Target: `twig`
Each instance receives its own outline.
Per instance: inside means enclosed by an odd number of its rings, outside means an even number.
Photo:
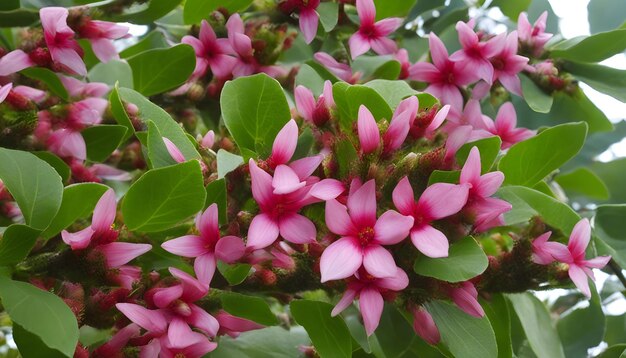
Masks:
[[[621,267],[612,259],[611,259],[608,265],[618,278],[624,287],[626,288],[626,278],[623,273]]]

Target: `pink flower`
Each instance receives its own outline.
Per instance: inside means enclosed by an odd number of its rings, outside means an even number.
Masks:
[[[123,349],[131,338],[139,337],[140,331],[140,327],[133,323],[132,323],[121,329],[108,341],[104,344],[100,346],[92,353],[93,357],[100,358],[114,357],[122,354]]]
[[[317,33],[319,17],[316,10],[320,3],[320,0],[287,0],[279,3],[280,8],[287,13],[291,13],[297,10],[299,13],[299,26],[302,33],[307,44],[311,43]]]
[[[109,89],[108,85],[104,83],[92,82],[87,83],[72,77],[59,74],[57,75],[61,81],[71,97],[79,98],[94,97],[101,97],[108,93]]]
[[[462,283],[461,282],[461,286],[449,289],[449,294],[452,299],[457,306],[462,310],[468,314],[474,317],[479,318],[483,317],[485,314],[483,309],[478,301],[478,293],[474,285],[470,281],[466,281]]]
[[[217,344],[208,340],[203,334],[192,331],[190,327],[179,320],[171,322],[170,327],[175,326],[175,328],[170,328],[167,336],[162,336],[160,340],[160,348],[159,357],[168,358],[176,358],[180,357],[191,358],[200,358],[205,356],[210,352],[217,348]]]
[[[349,65],[342,63],[340,63],[327,53],[322,52],[318,52],[314,54],[315,60],[324,66],[332,73],[338,78],[342,80],[351,84],[355,83],[359,80],[361,76],[361,72],[354,73]]]
[[[26,53],[21,50],[15,50],[6,54],[0,58],[0,76],[8,76],[20,71],[26,68],[30,67],[35,66],[35,64]]]
[[[245,246],[242,240],[235,236],[230,236],[220,237],[218,218],[218,209],[217,204],[211,204],[204,212],[196,217],[196,227],[201,235],[188,235],[167,241],[161,245],[167,251],[179,256],[195,258],[194,265],[199,281],[207,285],[210,283],[216,268],[217,259],[230,264],[243,256],[245,250]]]
[[[112,41],[113,40],[121,38],[127,35],[129,28],[115,23],[95,20],[88,20],[77,30],[80,37],[88,39],[96,56],[100,61],[105,63],[112,59],[119,59],[119,55]]]
[[[24,97],[36,103],[41,103],[46,99],[47,95],[46,91],[44,91],[34,88],[27,86],[17,86],[12,89],[14,93]]]
[[[132,176],[128,172],[105,164],[98,163],[90,166],[88,169],[92,174],[101,179],[107,180],[120,181],[128,181],[132,180]]]
[[[335,105],[332,92],[332,83],[327,80],[324,84],[323,94],[315,101],[313,94],[310,90],[305,87],[300,85],[295,88],[295,100],[297,109],[302,118],[318,126],[324,125],[331,117],[331,110]]]
[[[514,106],[511,102],[505,102],[499,109],[495,121],[493,121],[487,117],[482,123],[482,127],[491,134],[498,136],[502,139],[502,149],[506,149],[519,142],[528,139],[534,135],[534,131],[524,128],[516,128],[517,122],[517,118]]]
[[[477,34],[466,23],[459,21],[456,25],[462,49],[451,55],[450,59],[461,64],[463,67],[464,71],[474,74],[485,81],[490,84],[493,82],[494,70],[493,66],[489,60],[503,49],[505,39],[504,34],[500,34],[485,42],[481,42]],[[469,24],[473,26],[473,22]]]
[[[427,137],[431,137],[447,118],[450,112],[451,105],[445,105],[437,110],[437,107],[432,107],[426,112],[421,113],[411,121],[410,133],[412,137],[416,138]]]
[[[584,218],[575,225],[569,238],[568,245],[558,244],[551,248],[552,256],[558,261],[565,263],[569,265],[568,273],[570,278],[582,293],[588,297],[592,297],[586,275],[595,281],[595,278],[591,268],[602,269],[610,260],[612,256],[599,256],[590,260],[585,259],[585,252],[590,240],[591,234],[591,227],[588,219]]]
[[[212,148],[215,142],[215,134],[213,130],[209,130],[202,138],[200,141],[200,144],[203,148],[210,149]]]
[[[456,112],[450,113],[445,129],[448,133],[452,133],[454,129],[458,128],[459,126],[470,125],[476,129],[485,129],[485,122],[493,122],[490,118],[483,114],[478,100],[474,99],[470,99],[466,104],[462,112]],[[489,133],[483,133],[482,136],[487,137]]]
[[[441,339],[440,333],[432,317],[428,311],[423,307],[414,306],[410,310],[413,316],[413,327],[415,332],[425,341],[429,344],[434,345],[438,344]]]
[[[184,156],[178,147],[169,139],[163,136],[163,140],[165,144],[167,150],[171,157],[178,163],[184,163],[186,160]]]
[[[358,31],[350,37],[349,43],[352,60],[365,53],[371,48],[379,55],[393,54],[397,50],[396,42],[386,37],[400,27],[403,21],[401,18],[390,18],[381,20],[376,23],[376,9],[373,0],[356,0],[356,6],[360,21],[360,25]]]
[[[419,99],[415,96],[411,96],[401,101],[395,110],[388,128],[382,138],[383,142],[383,152],[387,154],[395,151],[399,149],[405,141],[410,129],[414,122],[419,108]]]
[[[470,186],[468,201],[465,209],[475,216],[474,226],[479,232],[498,225],[502,222],[501,218],[504,212],[508,211],[513,207],[509,203],[501,199],[491,197],[501,186],[504,179],[504,174],[499,171],[489,172],[481,176],[481,160],[479,151],[477,147],[473,147],[461,171],[460,179],[460,183]]]
[[[384,305],[384,300],[382,294],[388,291],[400,291],[404,289],[408,286],[409,280],[405,272],[401,269],[394,266],[394,272],[390,277],[380,278],[373,277],[364,272],[355,273],[355,280],[350,282],[344,294],[332,311],[332,317],[336,316],[352,304],[353,300],[358,297],[360,309],[367,335],[370,336],[376,329],[379,324]]]
[[[222,79],[227,78],[231,73],[236,63],[236,59],[228,54],[233,51],[227,39],[218,39],[214,31],[206,20],[202,20],[198,39],[192,36],[184,36],[181,42],[190,45],[194,48],[196,56],[196,66],[192,75],[193,78],[199,78],[204,76],[209,68],[216,77]]]
[[[371,113],[364,104],[359,107],[357,125],[358,135],[362,153],[365,154],[369,154],[377,150],[380,143],[380,133],[376,121]]]
[[[559,243],[553,242],[548,241],[550,237],[552,232],[550,231],[545,233],[544,233],[532,241],[532,248],[533,252],[532,259],[535,263],[542,265],[546,265],[550,264],[555,261],[553,255],[556,250],[558,250]]]
[[[402,48],[397,51],[394,56],[395,60],[399,62],[401,66],[401,70],[399,75],[399,79],[407,79],[409,76],[409,70],[411,66],[411,61],[410,63],[408,52],[407,50]]]
[[[225,334],[230,336],[234,338],[238,337],[240,333],[264,328],[265,326],[259,324],[255,322],[242,318],[234,316],[222,310],[217,313],[216,318],[219,323],[220,328],[218,334]]]
[[[461,111],[463,107],[463,97],[458,86],[463,86],[471,83],[475,80],[475,76],[473,72],[464,69],[461,63],[452,61],[448,56],[448,53],[443,43],[434,33],[430,33],[429,40],[429,45],[431,54],[432,64],[424,62],[419,62],[410,67],[410,79],[430,83],[425,91],[440,99],[442,103],[451,105],[453,111]]]
[[[13,87],[12,83],[9,83],[5,85],[4,86],[0,85],[0,103],[2,103],[4,101],[11,91]]]
[[[445,235],[430,224],[434,221],[450,216],[460,211],[467,202],[469,185],[457,185],[445,183],[435,183],[427,188],[416,202],[414,198],[414,192],[406,175],[398,184],[392,194],[394,204],[400,213],[413,218],[414,222],[410,231],[411,240],[417,249],[427,256],[435,258],[448,256],[449,243]]]
[[[544,46],[550,39],[554,35],[545,32],[548,13],[544,11],[535,22],[532,26],[529,21],[526,13],[520,13],[518,20],[518,33],[520,42],[529,47],[534,56],[539,56],[543,51]]]
[[[347,207],[336,200],[332,199],[326,202],[325,220],[328,230],[342,237],[330,245],[323,252],[320,260],[321,282],[346,278],[353,275],[362,265],[369,274],[377,278],[392,277],[396,272],[396,265],[392,255],[381,245],[391,245],[399,243],[409,234],[409,230],[413,225],[413,218],[401,215],[393,210],[388,210],[377,219],[376,214],[376,192],[375,183],[373,179],[356,189],[357,183],[353,181],[351,190],[347,202]]]
[[[133,290],[133,285],[141,280],[142,271],[140,267],[127,265],[123,265],[108,273],[107,278],[110,281],[120,286],[129,290]]]
[[[490,59],[492,65],[494,69],[493,81],[499,80],[504,87],[511,92],[521,97],[522,96],[521,85],[518,75],[526,66],[528,62],[528,58],[518,55],[518,36],[516,31],[512,31],[507,37],[504,46],[500,52]]]
[[[61,65],[70,72],[86,77],[87,71],[85,65],[81,57],[82,51],[78,43],[74,38],[74,32],[67,24],[68,10],[60,7],[48,7],[40,9],[40,16],[45,38],[52,60]]]

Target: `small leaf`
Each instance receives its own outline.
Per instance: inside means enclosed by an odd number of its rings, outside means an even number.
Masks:
[[[61,358],[68,357],[55,349],[49,348],[38,336],[27,331],[18,324],[14,324],[13,327],[12,334],[19,351],[21,357],[31,358],[29,357],[54,358]]]
[[[223,309],[232,315],[250,320],[266,326],[276,325],[278,321],[275,315],[272,313],[268,304],[263,298],[253,296],[249,296],[232,292],[225,292],[220,295]]]
[[[149,50],[128,58],[128,63],[132,69],[134,88],[139,92],[146,96],[150,96],[168,91],[182,85],[189,77],[192,73],[195,67],[195,52],[191,46],[185,44],[181,44],[167,49],[157,49]]]
[[[409,14],[410,11],[417,1],[418,0],[373,0],[376,7],[376,11],[377,19],[382,19],[390,17],[403,17]]]
[[[477,147],[480,153],[481,165],[481,172],[485,173],[490,170],[499,154],[502,141],[499,136],[495,136],[464,144],[456,153],[456,159],[460,166],[464,164],[472,148]]]
[[[87,153],[87,158],[92,161],[97,162],[102,162],[108,158],[115,149],[119,146],[126,135],[127,129],[125,126],[119,125],[98,125],[85,128],[81,133],[86,143]]]
[[[303,328],[296,325],[288,330],[281,327],[270,327],[262,329],[245,332],[235,339],[227,336],[221,336],[217,349],[209,354],[213,358],[291,358],[300,356],[302,353],[297,349],[301,346],[310,345],[310,340]]]
[[[332,306],[324,302],[305,300],[296,300],[291,302],[290,307],[291,312],[297,323],[304,327],[312,341],[317,351],[321,358],[332,357],[351,357],[352,345],[350,332],[341,316],[331,317]]]
[[[148,121],[148,126],[147,143],[149,163],[152,168],[159,168],[172,165],[177,163],[170,154],[159,130],[153,121]]]
[[[209,183],[206,187],[206,192],[207,194],[205,202],[205,208],[214,203],[216,203],[218,207],[219,217],[219,222],[221,226],[227,224],[227,191],[225,179],[219,179]]]
[[[58,351],[69,358],[73,356],[78,340],[78,327],[76,319],[69,307],[57,296],[27,283],[11,280],[6,277],[0,276],[0,295],[3,306],[13,322],[21,327],[26,332],[37,337],[46,347]]]
[[[198,212],[204,207],[206,193],[203,183],[203,178],[199,162],[195,160],[167,167],[150,170],[138,179],[129,189],[122,204],[122,212],[128,229],[134,231],[153,232],[167,229]]]
[[[57,75],[49,69],[41,67],[32,67],[22,70],[20,73],[32,79],[38,80],[44,83],[47,88],[55,95],[65,100],[69,100],[69,94]]]
[[[69,180],[71,173],[70,168],[67,163],[66,163],[60,158],[54,154],[50,152],[44,151],[35,151],[31,153],[46,162],[55,169],[57,173],[61,176],[62,182],[65,183]]]
[[[581,62],[599,62],[622,52],[626,49],[626,29],[611,30],[613,31],[602,32],[589,36],[572,39],[574,41],[566,41],[555,45],[553,50],[550,51],[550,57],[566,59]]]
[[[537,112],[544,113],[549,113],[554,101],[553,96],[545,92],[534,83],[531,79],[524,75],[520,75],[523,96],[530,108]]]
[[[0,265],[10,265],[18,263],[28,256],[36,241],[41,231],[33,229],[26,225],[18,224],[11,224],[4,232],[0,241]]]
[[[587,124],[578,122],[560,125],[545,130],[531,138],[513,145],[501,160],[498,167],[505,175],[505,184],[532,186],[560,167],[576,155],[583,146],[587,132]]]
[[[319,15],[320,21],[324,29],[327,33],[332,31],[335,27],[337,25],[339,12],[339,4],[332,2],[323,2],[318,5],[316,10]]]
[[[322,93],[325,79],[321,77],[317,71],[310,66],[306,64],[302,64],[295,79],[295,86],[301,85],[312,91],[315,96],[318,96]],[[332,4],[330,3],[321,3],[324,4]]]
[[[240,156],[229,152],[223,149],[219,149],[217,153],[217,165],[218,179],[224,178],[227,174],[231,172],[243,164],[244,164],[244,159]]]
[[[437,258],[431,258],[422,254],[415,260],[413,268],[416,273],[420,275],[430,277],[449,282],[460,282],[465,281],[477,276],[486,270],[488,263],[487,257],[474,238],[469,236],[449,246],[449,257]]]
[[[133,88],[133,78],[131,66],[126,61],[118,60],[111,60],[105,63],[97,63],[89,72],[87,76],[90,82],[98,82],[105,83],[113,87],[117,82],[122,87]]]
[[[218,261],[217,266],[218,270],[231,286],[235,286],[242,283],[246,279],[250,273],[251,265],[247,264],[227,264],[221,261]]]
[[[564,190],[587,196],[593,198],[604,200],[609,199],[609,194],[608,189],[601,179],[593,172],[587,168],[582,167],[568,173],[557,175],[554,179]]]

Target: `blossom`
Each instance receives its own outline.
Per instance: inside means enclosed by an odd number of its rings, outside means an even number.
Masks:
[[[206,149],[211,149],[215,143],[215,134],[213,130],[210,130],[201,138],[200,143],[201,147],[205,148]]]
[[[446,183],[436,183],[426,188],[416,202],[414,198],[414,192],[408,179],[405,175],[400,181],[393,191],[392,195],[393,203],[400,213],[413,218],[414,222],[410,231],[411,241],[420,252],[427,256],[435,258],[448,256],[449,243],[445,235],[430,224],[434,221],[450,216],[460,211],[467,202],[469,185],[458,185]]]
[[[202,213],[196,217],[195,225],[199,232],[199,235],[188,235],[167,241],[161,245],[167,251],[179,256],[195,258],[194,265],[199,281],[207,285],[210,283],[216,268],[216,261],[220,260],[230,264],[243,256],[245,250],[245,246],[242,240],[235,236],[228,236],[220,237],[218,218],[218,209],[217,204],[212,204]]]
[[[139,336],[140,331],[140,327],[133,323],[132,323],[117,331],[114,336],[104,344],[98,347],[93,353],[93,357],[100,358],[112,357],[117,356],[121,354],[123,349],[126,345],[130,339]]]
[[[378,147],[380,143],[380,133],[376,121],[371,113],[365,105],[360,105],[358,113],[357,127],[359,140],[363,154],[368,154],[374,152]]]
[[[394,59],[398,62],[399,62],[401,66],[401,70],[399,75],[399,79],[405,79],[409,77],[409,71],[411,64],[407,50],[402,48],[397,51],[394,55]]]
[[[450,57],[451,60],[462,64],[464,71],[475,75],[490,84],[493,83],[494,69],[490,59],[501,51],[505,40],[504,34],[500,34],[484,42],[480,41],[478,36],[469,25],[459,20],[456,25],[457,30],[462,49],[454,53]],[[473,21],[469,24],[473,27]]]
[[[13,87],[12,83],[9,83],[5,85],[0,85],[0,103],[2,103],[4,101],[11,91]]]
[[[183,154],[177,146],[169,139],[163,136],[163,140],[167,150],[171,157],[173,159],[178,163],[184,163],[186,160]]]
[[[325,220],[328,230],[342,237],[327,247],[322,254],[320,261],[321,282],[346,278],[353,275],[362,265],[369,274],[378,278],[392,277],[396,272],[396,266],[392,254],[381,245],[391,245],[399,243],[408,235],[413,223],[413,218],[402,215],[393,210],[388,210],[378,218],[376,214],[376,193],[375,182],[373,178],[360,187],[353,181],[351,190],[347,200],[347,207],[334,199],[326,201]]]
[[[501,51],[490,59],[492,65],[494,70],[493,75],[493,81],[498,80],[508,91],[522,97],[521,83],[518,75],[526,66],[528,62],[528,58],[518,55],[518,36],[516,31],[512,31],[507,37]]]
[[[25,52],[21,50],[15,50],[6,54],[0,58],[0,76],[7,76],[13,74],[22,70],[29,67],[35,66],[35,64]]]
[[[470,281],[462,282],[460,286],[449,289],[449,294],[452,299],[457,306],[462,310],[473,317],[480,318],[486,314],[478,301],[478,293],[474,285]]]
[[[532,252],[533,250],[532,258],[533,262],[542,265],[547,265],[555,261],[553,254],[556,248],[558,250],[558,243],[548,241],[552,233],[553,232],[549,231],[542,234],[536,238],[532,242]]]
[[[353,84],[359,80],[361,76],[361,72],[354,73],[349,65],[339,62],[332,57],[328,54],[323,52],[318,52],[314,54],[314,59],[318,62],[323,65],[332,73],[338,78],[346,82]]]
[[[406,288],[409,283],[408,275],[401,269],[394,266],[394,272],[390,277],[382,278],[377,278],[370,275],[366,272],[359,272],[355,273],[355,280],[350,282],[345,292],[340,300],[332,310],[331,315],[336,316],[352,304],[353,300],[358,297],[360,309],[367,335],[370,336],[376,329],[379,324],[384,305],[384,301],[382,293],[389,291],[400,291]]]
[[[109,87],[106,83],[92,82],[84,82],[75,78],[68,76],[57,74],[57,75],[64,86],[67,90],[69,95],[74,98],[97,97],[101,97],[105,95],[109,91]]]
[[[516,128],[517,122],[517,118],[514,106],[511,102],[505,102],[499,109],[494,122],[486,116],[481,123],[477,125],[478,128],[482,128],[489,133],[500,137],[502,141],[502,149],[506,149],[519,142],[528,139],[534,135],[534,131],[524,128]]]
[[[413,328],[416,333],[425,341],[429,344],[434,345],[438,344],[441,339],[440,333],[431,315],[424,307],[415,306],[411,307],[410,311],[413,316]]]
[[[376,22],[376,9],[373,0],[356,0],[356,6],[360,22],[359,28],[356,33],[351,36],[349,40],[350,52],[353,59],[365,53],[371,48],[378,54],[383,55],[392,54],[397,50],[396,42],[386,37],[400,27],[403,21],[401,18],[388,18]]]
[[[328,80],[324,82],[323,92],[316,101],[311,91],[305,87],[300,85],[296,87],[294,92],[295,94],[296,107],[302,118],[318,126],[325,124],[331,117],[331,112],[330,112],[335,105],[332,92],[332,83]]]
[[[238,317],[232,315],[222,310],[220,310],[215,317],[219,323],[220,328],[218,334],[225,334],[230,336],[234,338],[238,337],[240,333],[263,328],[266,327],[253,321]]]
[[[449,116],[451,105],[445,105],[440,108],[433,106],[428,111],[420,113],[410,123],[410,134],[415,138],[427,137],[432,136],[448,117]]]
[[[404,142],[409,132],[411,126],[417,114],[419,103],[418,97],[412,96],[405,99],[399,103],[392,117],[388,129],[382,137],[383,146],[385,153],[389,153],[399,149]],[[378,126],[373,116],[364,104],[359,107],[357,124],[358,134],[362,152],[365,154],[371,153],[378,149],[381,139]]]
[[[585,252],[591,237],[591,227],[588,219],[583,218],[575,225],[569,238],[568,245],[558,244],[552,247],[552,255],[556,260],[569,265],[568,272],[570,278],[582,293],[588,297],[592,297],[586,275],[595,281],[595,278],[591,268],[602,269],[610,260],[612,256],[599,256],[590,260],[585,259]]]
[[[112,59],[119,59],[119,55],[112,41],[113,40],[121,38],[127,35],[129,28],[115,23],[95,20],[88,20],[77,29],[77,31],[80,37],[85,38],[91,43],[94,54],[100,61],[105,63]]]
[[[520,13],[518,20],[518,31],[519,41],[529,47],[534,56],[539,56],[543,50],[545,44],[549,41],[553,34],[545,32],[548,13],[544,11],[535,22],[535,23],[531,25],[525,12]]]
[[[429,38],[429,45],[431,57],[433,63],[419,62],[410,67],[410,79],[425,82],[429,84],[425,91],[440,99],[445,104],[450,104],[453,111],[461,111],[463,107],[463,97],[458,86],[463,86],[471,83],[476,79],[472,72],[465,69],[461,63],[452,61],[449,57],[444,44],[434,33],[430,33]]]
[[[317,14],[316,10],[320,3],[320,0],[287,0],[279,3],[279,7],[284,11],[288,13],[294,12],[296,9],[299,13],[299,26],[306,43],[308,44],[312,42],[317,33],[319,19],[319,15]]]
[[[181,42],[190,45],[194,48],[196,56],[196,66],[192,75],[193,78],[199,78],[205,75],[209,67],[211,71],[217,78],[227,78],[232,72],[237,60],[234,57],[227,55],[233,51],[227,39],[218,39],[214,31],[206,20],[202,20],[199,35],[199,39],[188,35],[183,37]]]
[[[51,56],[52,60],[61,65],[70,72],[78,74],[82,76],[86,76],[87,72],[85,65],[81,57],[82,51],[78,43],[74,38],[74,32],[67,24],[68,10],[61,7],[47,7],[40,10],[40,17],[44,33],[44,37]]]

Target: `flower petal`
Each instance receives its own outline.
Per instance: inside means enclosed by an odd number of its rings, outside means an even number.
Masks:
[[[373,227],[376,222],[376,192],[374,179],[371,179],[354,192],[349,195],[347,203],[353,223],[359,228],[366,227]]]
[[[178,147],[169,139],[163,136],[163,140],[170,155],[176,162],[181,163],[185,162],[185,158],[184,156]]]
[[[152,246],[149,244],[144,244],[121,242],[115,242],[104,245],[101,245],[96,248],[103,253],[106,259],[106,264],[108,268],[115,268],[126,264],[137,257],[151,250]]]
[[[211,253],[206,253],[199,256],[194,260],[194,271],[198,281],[207,287],[209,286],[211,282],[215,272],[217,264],[215,254]]]
[[[115,192],[111,189],[107,189],[107,191],[101,196],[94,209],[92,221],[92,228],[97,232],[103,232],[111,229],[111,225],[112,225],[115,219],[116,213],[116,199]]]
[[[261,249],[269,246],[279,237],[279,227],[277,222],[272,219],[269,215],[263,213],[255,216],[252,221],[249,228],[246,247],[250,249]]]
[[[570,264],[568,272],[569,276],[578,289],[587,297],[590,298],[591,294],[590,290],[587,276],[582,268],[574,264]]]
[[[206,244],[202,238],[198,236],[194,235],[186,235],[181,237],[166,241],[160,246],[165,250],[171,253],[179,256],[188,257],[197,257],[206,253],[207,251]]]
[[[400,291],[406,288],[409,283],[409,279],[406,273],[400,268],[396,268],[396,272],[393,276],[384,278],[380,278],[376,280],[376,285],[379,287],[394,291]]]
[[[361,149],[365,155],[375,151],[378,147],[380,143],[380,134],[378,126],[373,116],[369,110],[364,104],[359,107],[357,125],[358,129],[358,133]]]
[[[359,18],[361,27],[375,23],[376,11],[375,5],[373,0],[356,0],[356,5],[357,11]]]
[[[301,181],[306,181],[311,175],[318,167],[322,161],[324,157],[323,155],[314,155],[316,156],[305,157],[294,161],[289,164],[289,168],[293,170]]]
[[[303,118],[309,121],[313,121],[313,116],[315,109],[316,103],[312,92],[307,88],[299,84],[294,91],[297,110]]]
[[[414,193],[407,176],[404,176],[396,186],[393,191],[392,196],[393,202],[395,206],[399,212],[405,215],[412,215],[414,211],[415,207]]]
[[[417,203],[417,210],[423,215],[431,219],[440,219],[454,214],[460,211],[467,202],[469,190],[469,186],[465,185],[460,185],[445,183],[435,183],[427,188],[420,197]]]
[[[275,165],[286,164],[290,160],[294,153],[297,145],[298,135],[298,127],[295,121],[292,118],[279,132],[276,137],[273,144],[271,157]]]
[[[313,185],[308,193],[312,196],[325,201],[337,198],[338,196],[342,194],[345,190],[343,183],[338,180],[334,179],[324,179],[319,182]]]
[[[370,275],[379,278],[393,277],[397,272],[397,267],[393,257],[390,252],[380,245],[373,244],[368,246],[364,249],[363,264],[364,267]]]
[[[417,249],[425,255],[433,258],[448,257],[449,243],[445,235],[440,231],[429,225],[424,225],[414,229],[410,232],[411,240]]]
[[[431,345],[435,345],[439,343],[441,339],[440,333],[431,315],[423,307],[419,307],[412,310],[413,318],[414,316],[413,325],[414,331],[426,342]]]
[[[167,322],[162,313],[157,310],[149,310],[137,304],[125,303],[117,303],[115,307],[133,322],[152,333],[160,334],[165,333],[167,326]]]
[[[586,249],[590,240],[591,234],[591,227],[588,219],[584,218],[579,221],[574,227],[570,236],[568,244],[568,248],[572,255],[575,260],[579,258],[584,259]]]
[[[341,298],[335,306],[331,312],[331,316],[334,317],[338,315],[352,304],[355,298],[357,292],[354,289],[348,288],[344,293]]]
[[[307,44],[311,43],[315,37],[317,33],[318,25],[318,17],[317,12],[313,9],[304,9],[300,11],[299,22],[300,28]]]
[[[183,292],[183,286],[178,284],[176,285],[164,288],[159,288],[155,289],[152,299],[155,305],[160,308],[164,308],[170,305],[174,301],[182,296]]]
[[[317,233],[315,226],[311,220],[299,214],[293,213],[292,214],[284,215],[280,218],[279,223],[280,235],[287,241],[297,244],[306,244],[315,242]]]
[[[226,236],[219,239],[215,247],[215,254],[218,259],[223,261],[227,263],[231,263],[241,258],[245,252],[245,245],[241,239],[241,238],[234,236]]]
[[[367,335],[369,336],[373,334],[379,324],[383,309],[384,301],[382,296],[376,289],[370,288],[366,288],[361,291],[359,298],[359,306],[364,323]]]
[[[330,231],[338,235],[347,236],[356,234],[357,230],[353,223],[351,218],[348,214],[347,207],[334,199],[331,199],[326,202],[325,219],[325,223]]]
[[[203,309],[198,306],[194,304],[190,305],[191,310],[191,314],[188,318],[188,322],[193,326],[202,330],[207,334],[212,337],[216,336],[219,329],[219,324],[217,320]]]
[[[354,238],[348,237],[343,237],[327,247],[322,254],[320,260],[321,283],[333,280],[343,279],[351,276],[360,268],[363,261],[363,251]]]
[[[85,249],[91,243],[91,239],[94,233],[94,231],[91,226],[90,226],[82,230],[74,233],[70,233],[64,229],[61,234],[61,235],[64,242],[70,246],[72,250],[78,250]]]
[[[276,167],[272,181],[272,185],[274,189],[273,193],[278,195],[281,194],[288,194],[300,189],[304,187],[307,184],[305,182],[301,182],[298,176],[288,165],[281,164]]]
[[[414,218],[410,216],[405,216],[393,210],[388,210],[379,217],[374,227],[375,234],[374,239],[379,243],[385,245],[391,245],[399,243],[409,235],[409,231],[413,226]]]
[[[479,149],[476,146],[472,147],[464,165],[461,171],[460,178],[460,183],[466,183],[474,185],[474,183],[477,183],[480,178],[481,172],[481,161]]]
[[[249,167],[251,179],[251,183],[252,193],[254,198],[259,204],[263,208],[272,205],[274,200],[272,181],[272,176],[264,171],[264,170],[258,167],[254,160],[250,159],[249,163]]]

